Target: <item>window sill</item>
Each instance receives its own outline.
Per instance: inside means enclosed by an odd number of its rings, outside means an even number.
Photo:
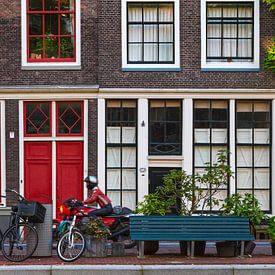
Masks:
[[[150,160],[182,160],[184,159],[182,155],[160,155],[158,156],[148,156],[147,159]]]
[[[44,62],[46,63],[30,63],[22,64],[21,69],[24,70],[79,70],[81,69],[81,65],[77,63],[73,62],[55,63],[48,63]]]
[[[171,68],[167,67],[159,68],[151,68],[146,67],[142,68],[122,68],[122,71],[125,72],[137,72],[142,71],[155,72],[153,71],[158,72],[180,72],[181,70],[181,68]]]
[[[206,72],[259,72],[260,70],[260,68],[202,68],[201,71]]]

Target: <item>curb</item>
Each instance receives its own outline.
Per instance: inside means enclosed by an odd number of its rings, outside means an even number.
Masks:
[[[268,275],[275,274],[275,264],[268,265],[144,265],[103,265],[42,265],[44,266],[39,265],[21,266],[17,265],[9,266],[0,266],[0,274],[11,275],[31,275],[35,274],[48,275],[69,275],[73,274],[84,275],[88,274],[107,275],[147,275],[177,275],[181,274],[188,275],[202,274],[207,275],[255,275]]]

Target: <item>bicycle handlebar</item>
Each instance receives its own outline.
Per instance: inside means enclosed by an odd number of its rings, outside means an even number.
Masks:
[[[13,189],[6,189],[6,192],[11,192],[16,194],[21,200],[25,200],[26,199],[15,190]]]

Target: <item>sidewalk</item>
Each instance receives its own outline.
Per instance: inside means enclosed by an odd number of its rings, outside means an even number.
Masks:
[[[110,255],[104,258],[85,258],[84,256],[74,262],[73,263],[75,265],[244,265],[275,264],[275,256],[271,256],[271,248],[268,240],[256,241],[256,247],[253,252],[252,258],[247,257],[241,258],[240,257],[226,258],[216,257],[216,249],[214,243],[207,243],[206,251],[206,255],[202,257],[197,257],[191,258],[180,255],[179,243],[160,243],[160,250],[154,255],[149,255],[142,259],[137,258],[137,252],[136,247],[125,251],[125,255],[122,257],[114,257]],[[1,256],[0,259],[0,265],[71,265],[72,263],[65,263],[56,256],[56,251],[53,250],[53,257],[33,257],[21,263],[13,263],[6,260]]]

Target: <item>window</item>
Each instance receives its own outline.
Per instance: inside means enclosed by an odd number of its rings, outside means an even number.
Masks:
[[[136,100],[107,100],[106,119],[106,180],[106,191],[111,200],[114,205],[120,205],[128,207],[131,209],[135,209],[136,205],[137,185],[137,144],[136,140],[137,134],[137,115]]]
[[[123,68],[156,68],[174,68],[179,67],[178,55],[179,39],[178,27],[179,22],[177,22],[178,16],[178,5],[177,1],[165,1],[147,2],[143,1],[139,2],[128,0],[123,0],[123,32],[122,36],[123,54]]]
[[[49,67],[58,68],[62,65],[64,66],[79,65],[79,39],[79,0],[30,0],[26,1],[22,1],[22,47],[23,51],[22,62],[22,66],[39,67]]]
[[[204,1],[205,9],[206,12],[203,13],[202,29],[202,67],[217,68],[257,68],[259,56],[258,49],[258,33],[255,32],[258,30],[258,3],[254,2],[248,2],[244,1],[238,2],[229,1],[223,2],[218,2]]]
[[[260,202],[262,210],[270,211],[270,198],[271,194],[270,190],[271,186],[271,101],[243,101],[236,101],[236,176],[236,191],[241,194],[246,193],[251,193],[255,195]]]
[[[83,136],[83,102],[58,102],[57,105],[57,114],[58,120],[57,135]]]
[[[194,165],[194,172],[199,174],[203,173],[207,163],[213,164],[216,160],[216,156],[219,151],[222,150],[228,151],[229,147],[228,137],[229,135],[229,114],[228,101],[222,100],[194,100]],[[218,194],[218,199],[225,199],[227,196],[227,186],[224,186]],[[220,207],[216,207],[218,208],[208,210],[216,210]],[[211,186],[209,186],[209,187],[211,191]]]
[[[182,151],[182,108],[180,100],[150,100],[149,117],[149,155],[181,155]]]
[[[24,106],[25,130],[25,136],[51,136],[51,104],[48,102],[25,102]]]
[[[84,107],[83,102],[56,102],[55,107],[56,120],[56,128],[53,133],[52,128],[55,126],[52,122],[52,102],[24,102],[24,117],[25,137],[40,137],[46,136],[50,137],[55,132],[57,136],[83,136],[83,117]]]

